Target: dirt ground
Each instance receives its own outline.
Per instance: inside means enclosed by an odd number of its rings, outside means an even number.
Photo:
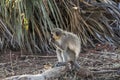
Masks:
[[[6,51],[6,53],[4,54],[0,54],[0,80],[7,77],[16,75],[29,74],[36,74],[41,73],[43,72],[45,68],[44,65],[49,63],[49,64],[53,65],[57,60],[55,54],[49,55],[36,55],[28,54],[30,53],[24,54],[27,52],[23,52],[17,51],[19,52]],[[85,49],[85,51],[81,53],[78,61],[81,66],[90,69],[92,71],[99,71],[101,72],[97,75],[94,76],[98,79],[95,80],[120,80],[120,53],[118,49],[117,51],[110,47],[104,47],[103,45],[103,48],[91,49]]]
[[[0,57],[0,79],[6,78],[7,77],[16,75],[29,74],[37,74],[42,72],[44,68],[44,65],[48,63],[53,64],[53,61],[54,63],[57,59],[56,56],[50,55],[35,55],[28,53],[26,55],[26,52],[22,52],[22,55],[20,51],[16,52],[12,51],[6,51],[6,52],[5,54],[1,54]]]

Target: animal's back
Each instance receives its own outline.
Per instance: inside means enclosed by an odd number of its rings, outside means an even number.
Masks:
[[[68,44],[69,44],[68,47],[72,50],[77,50],[79,53],[81,49],[81,41],[79,37],[77,35],[70,32],[64,32],[68,34],[65,36],[65,38],[67,40],[63,40],[66,42],[63,43]]]

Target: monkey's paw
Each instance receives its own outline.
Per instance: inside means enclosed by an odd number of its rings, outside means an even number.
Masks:
[[[66,62],[56,62],[54,65],[54,67],[66,66]]]

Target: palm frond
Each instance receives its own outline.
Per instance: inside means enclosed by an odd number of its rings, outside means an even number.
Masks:
[[[120,29],[118,29],[120,24],[120,10],[115,2],[111,0],[99,0],[99,3],[95,0],[91,0],[91,2],[82,0],[1,0],[0,3],[0,34],[0,44],[1,50],[6,49],[4,48],[21,49],[25,49],[30,52],[50,52],[52,47],[49,43],[48,41],[50,36],[50,32],[53,28],[58,27],[59,27],[65,30],[70,31],[77,34],[81,39],[83,45],[87,45],[89,41],[92,45],[94,45],[94,41],[92,41],[91,37],[101,42],[109,41],[110,42],[117,44],[119,44],[120,39],[120,35],[117,33]],[[116,33],[116,27],[118,31]],[[5,47],[2,46],[5,45]]]

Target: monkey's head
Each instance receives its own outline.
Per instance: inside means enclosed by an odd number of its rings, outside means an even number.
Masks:
[[[56,28],[52,30],[51,33],[51,38],[56,41],[57,40],[58,40],[64,35],[64,31],[63,30],[59,28]]]

